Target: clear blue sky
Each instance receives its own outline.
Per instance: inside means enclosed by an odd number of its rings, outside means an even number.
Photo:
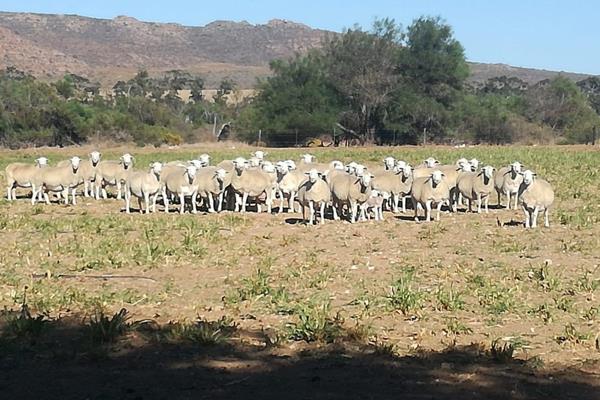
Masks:
[[[231,0],[173,0],[167,1],[145,0],[0,0],[0,10],[5,11],[74,14],[102,18],[112,18],[119,15],[128,15],[144,21],[173,22],[194,26],[202,26],[214,20],[245,20],[253,24],[264,23],[273,18],[288,19],[314,27],[337,31],[356,23],[368,28],[376,17],[391,17],[406,27],[414,19],[422,15],[442,16],[453,28],[456,36],[466,49],[467,58],[472,61],[510,64],[510,65],[595,74],[600,74],[600,2],[580,0],[563,1],[553,0],[500,0],[496,1],[480,0],[396,0],[319,0],[290,1],[280,0],[235,1]]]

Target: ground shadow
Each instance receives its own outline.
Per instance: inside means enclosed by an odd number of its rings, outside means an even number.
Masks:
[[[421,352],[399,357],[378,348],[350,341],[336,344],[316,345],[299,342],[292,347],[274,348],[266,345],[269,341],[265,333],[238,331],[228,341],[210,346],[188,341],[161,341],[152,339],[153,327],[145,331],[135,330],[115,345],[96,347],[86,346],[86,332],[79,323],[55,323],[52,333],[35,342],[16,343],[0,340],[0,389],[4,398],[35,399],[260,399],[502,399],[516,398],[522,400],[545,399],[598,399],[600,384],[599,375],[568,369],[536,369],[527,363],[511,360],[500,362],[478,346],[454,347],[442,352]]]

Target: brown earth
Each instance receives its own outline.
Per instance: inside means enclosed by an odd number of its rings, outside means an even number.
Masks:
[[[48,311],[57,329],[34,345],[14,348],[1,341],[0,386],[8,398],[260,398],[388,398],[597,399],[600,388],[600,353],[595,346],[600,330],[597,317],[585,314],[600,306],[594,285],[600,262],[598,227],[585,228],[559,223],[557,214],[581,207],[578,199],[560,202],[549,229],[525,230],[519,225],[522,212],[493,208],[489,214],[443,214],[440,223],[414,223],[411,214],[385,214],[385,221],[353,224],[328,220],[324,226],[308,227],[300,223],[300,214],[179,214],[125,215],[120,201],[82,199],[78,206],[0,203],[4,218],[0,222],[1,305],[16,311],[26,284],[29,304],[34,312]],[[81,324],[97,301],[113,312],[125,306],[135,320],[165,326],[171,321],[193,321],[196,315],[211,321],[229,315],[238,326],[231,340],[209,347],[186,341],[166,343],[149,338],[147,330],[137,329],[101,351],[78,345],[86,338]],[[330,301],[330,316],[339,315],[343,332],[330,343],[285,340],[289,324],[299,323],[296,315],[283,312],[288,308],[307,306]],[[414,270],[412,289],[424,297],[419,306],[404,313],[389,307],[390,286],[409,270]],[[69,278],[32,279],[30,274],[47,272],[89,276],[103,274],[143,276],[154,280]],[[512,359],[502,360],[490,353],[490,343],[498,338],[519,344]],[[257,281],[258,269],[266,274],[270,292],[236,299],[236,293]],[[440,305],[438,294],[443,289],[459,292],[465,306],[450,311]],[[278,288],[284,288],[290,298],[274,298]],[[151,150],[136,152],[140,159],[153,155]],[[371,150],[357,151],[354,156],[365,159]],[[160,245],[153,254],[147,246]],[[235,149],[244,155],[250,148]]]

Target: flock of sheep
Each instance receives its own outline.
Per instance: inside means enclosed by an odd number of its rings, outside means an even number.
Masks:
[[[439,221],[441,208],[445,205],[453,212],[466,201],[470,212],[477,203],[477,212],[488,211],[489,198],[496,191],[499,205],[501,194],[507,197],[507,208],[515,207],[520,202],[525,215],[524,227],[536,228],[538,212],[544,211],[544,225],[549,226],[548,214],[554,200],[553,190],[549,183],[528,170],[523,171],[522,164],[515,162],[496,171],[492,166],[479,167],[478,160],[461,158],[453,165],[442,165],[432,156],[416,167],[387,156],[382,165],[369,168],[354,161],[346,165],[336,160],[326,163],[317,163],[312,155],[306,154],[297,162],[290,160],[272,162],[265,159],[266,152],[255,151],[250,159],[239,157],[210,167],[210,156],[204,153],[194,160],[163,163],[153,161],[147,170],[134,170],[134,157],[126,153],[117,160],[101,160],[101,153],[95,151],[90,153],[88,161],[75,156],[50,167],[45,157],[37,158],[35,164],[13,163],[6,167],[7,191],[8,200],[16,200],[16,187],[32,188],[31,202],[42,201],[50,203],[49,192],[55,193],[67,203],[76,204],[77,188],[82,186],[84,197],[107,198],[106,186],[116,186],[118,199],[125,198],[125,212],[130,213],[131,197],[137,197],[140,212],[156,212],[157,197],[161,197],[164,211],[169,213],[169,202],[179,201],[179,212],[183,214],[188,205],[195,214],[199,203],[210,212],[219,212],[226,208],[244,212],[251,201],[259,213],[263,204],[270,214],[274,203],[279,199],[278,212],[282,211],[287,200],[288,211],[295,212],[298,204],[305,222],[308,209],[308,224],[315,224],[317,211],[323,225],[327,206],[331,208],[334,221],[344,217],[351,222],[369,219],[382,220],[384,208],[398,213],[402,202],[402,212],[406,212],[406,199],[411,198],[416,221],[420,210],[425,210],[425,220],[430,221],[433,209]]]

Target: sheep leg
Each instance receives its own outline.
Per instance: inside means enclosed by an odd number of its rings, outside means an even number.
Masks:
[[[180,213],[181,215],[184,214],[185,208],[185,196],[182,191],[182,193],[179,194],[180,206]]]
[[[402,212],[405,213],[406,213],[406,196],[403,195],[402,198]]]
[[[284,201],[284,195],[280,188],[279,190],[278,188],[277,192],[280,201],[279,206],[278,213],[282,213],[283,209]]]
[[[130,214],[130,194],[126,192],[124,198],[125,196],[125,212],[128,214]]]
[[[547,207],[544,211],[544,226],[548,228],[550,227],[549,220],[549,210]]]
[[[537,226],[537,219],[539,211],[539,207],[537,205],[533,210],[532,215],[531,226],[532,228],[536,228]]]
[[[482,202],[482,198],[481,193],[477,193],[477,213],[481,213]]]
[[[61,194],[64,198],[65,200],[65,204],[68,205],[69,203],[69,193],[68,188],[65,187],[62,191]]]
[[[273,192],[271,191],[267,191],[267,200],[266,198],[267,204],[267,213],[270,215],[272,211],[273,196]]]
[[[355,201],[351,201],[350,204],[351,213],[350,218],[350,222],[353,223],[357,222],[358,218],[358,203]]]
[[[156,204],[159,193],[160,192],[156,192],[152,198],[152,212],[155,213],[156,211]]]
[[[320,206],[320,224],[323,225],[325,221],[325,202],[321,201]]]
[[[191,197],[192,207],[192,213],[195,214],[197,213],[197,192],[194,192]]]
[[[73,203],[72,201],[73,205],[76,205],[76,188],[72,188],[71,192]]]
[[[7,200],[10,201],[12,200],[12,186],[10,183],[7,187]]]
[[[301,204],[300,206],[302,214],[302,219],[305,224],[306,222],[306,215],[305,208],[304,204]]]
[[[143,214],[144,211],[143,210],[142,198],[140,197],[135,197],[137,198],[138,206],[138,212],[141,214]]]
[[[315,216],[314,203],[314,201],[310,199],[309,204],[310,215],[309,224],[312,225],[313,225]]]
[[[169,213],[169,197],[167,196],[167,192],[166,188],[164,188],[162,193],[164,209],[165,213]]]
[[[246,192],[244,192],[242,197],[241,212],[241,213],[245,213],[246,211],[246,205],[248,197],[248,193]]]
[[[146,192],[144,192],[144,197],[145,209],[145,213],[148,214],[150,213],[150,201],[149,194]]]
[[[209,213],[213,213],[215,212],[214,205],[214,200],[213,195],[214,194],[210,193],[208,195],[208,201],[209,207],[208,211]]]
[[[222,191],[218,196],[218,200],[217,211],[218,212],[220,213],[222,210],[224,194],[226,192]]]
[[[43,194],[44,198],[45,201],[47,205],[50,205],[50,202],[48,193],[44,190]],[[40,190],[42,190],[41,188]]]
[[[431,209],[432,201],[430,200],[428,200],[425,205],[426,207],[426,222],[429,222],[431,219]]]
[[[333,219],[336,220],[336,221],[340,219],[340,218],[337,212],[337,203],[335,199],[334,199],[332,203],[332,207]]]
[[[517,210],[518,208],[518,193],[516,193],[514,194],[515,198],[514,205],[514,209]]]
[[[414,213],[414,219],[417,223],[418,221],[418,210],[417,203],[416,199],[412,198],[411,199],[413,205]]]
[[[485,212],[488,213],[489,213],[489,196],[490,195],[486,196],[484,200],[485,204]]]
[[[441,208],[443,204],[443,202],[439,202],[437,206],[437,208],[436,221],[440,221],[440,218]]]
[[[524,222],[525,228],[529,228],[530,226],[530,217],[529,212],[526,206],[524,205],[523,204],[522,208],[525,215],[525,220]]]
[[[290,197],[289,197],[288,202],[289,208],[288,206],[288,211],[289,213],[291,209],[292,214],[293,213],[295,212],[295,201],[296,193],[293,191],[290,192]]]

